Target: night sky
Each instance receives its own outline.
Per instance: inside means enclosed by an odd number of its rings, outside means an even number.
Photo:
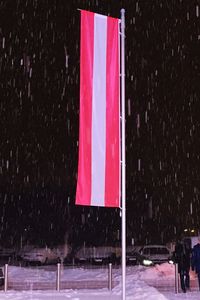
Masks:
[[[2,0],[0,4],[0,202],[0,244],[17,245],[21,242],[56,244],[65,240],[74,245],[88,244],[99,245],[108,244],[119,239],[121,227],[120,209],[75,206],[75,198],[78,162],[79,90],[80,13],[77,8],[85,9],[115,17],[120,17],[120,9],[125,7],[126,13],[126,180],[127,222],[127,243],[134,237],[135,243],[164,242],[172,240],[182,233],[184,228],[199,228],[200,222],[200,115],[200,0],[112,0],[92,1],[74,0]]]

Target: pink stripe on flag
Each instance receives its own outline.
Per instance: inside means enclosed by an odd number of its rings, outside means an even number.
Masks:
[[[119,24],[118,19],[108,17],[107,30],[107,62],[106,66],[107,70],[106,72],[107,76],[106,80],[107,86],[107,92],[106,99],[107,97],[106,116],[106,161],[105,184],[105,206],[114,207],[119,207],[120,205],[119,201],[120,197],[120,156],[119,123],[119,117],[120,113],[119,108],[119,32]]]
[[[80,68],[80,113],[79,136],[79,156],[78,173],[78,177],[76,195],[76,204],[83,205],[91,205],[91,132],[92,124],[91,126],[92,118],[92,93],[93,71],[94,42],[94,13],[87,12],[85,11],[81,11],[81,42],[80,49],[81,47]]]

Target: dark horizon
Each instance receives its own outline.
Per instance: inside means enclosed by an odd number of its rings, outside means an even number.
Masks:
[[[200,40],[199,13],[200,1],[177,1],[173,0],[137,1],[69,1],[29,1],[4,1],[0,5],[0,110],[1,138],[0,155],[0,230],[1,244],[19,244],[22,239],[42,243],[62,243],[67,235],[69,243],[78,244],[85,243],[108,244],[118,240],[121,224],[119,209],[75,206],[75,199],[78,157],[79,103],[79,51],[80,15],[77,7],[120,18],[120,8],[125,7],[126,29],[126,165],[127,233],[128,244],[133,237],[136,243],[165,243],[176,238],[183,233],[184,228],[199,230],[200,202],[200,163],[198,131],[200,127],[199,114],[199,105],[200,73],[198,47]]]

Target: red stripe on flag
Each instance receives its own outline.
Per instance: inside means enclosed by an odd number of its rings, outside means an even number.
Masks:
[[[76,195],[76,204],[83,205],[91,205],[91,132],[92,124],[91,126],[92,118],[92,94],[93,72],[94,41],[94,13],[89,12],[85,11],[81,11],[81,42],[80,49],[81,47],[80,62],[80,113],[79,136],[79,156],[78,173],[78,177]]]
[[[106,161],[105,184],[105,206],[112,207],[119,207],[120,191],[120,162],[119,139],[119,113],[120,115],[119,108],[119,26],[118,19],[108,17],[107,22],[107,46],[106,85],[107,85],[106,90],[106,143]]]

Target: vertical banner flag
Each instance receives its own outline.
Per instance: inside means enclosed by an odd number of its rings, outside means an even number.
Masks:
[[[80,55],[80,112],[79,135],[79,151],[78,174],[76,196],[76,204],[81,205],[116,207],[120,207],[120,110],[119,59],[119,19],[113,18],[82,10],[81,13],[81,32]]]

